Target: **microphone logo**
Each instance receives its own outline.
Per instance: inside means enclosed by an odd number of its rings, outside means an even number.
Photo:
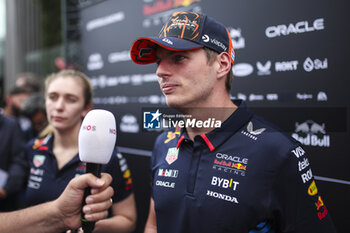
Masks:
[[[96,126],[92,125],[84,125],[82,128],[82,130],[92,131],[96,131]]]
[[[110,128],[109,131],[110,134],[112,134],[116,135],[116,129],[114,129]]]

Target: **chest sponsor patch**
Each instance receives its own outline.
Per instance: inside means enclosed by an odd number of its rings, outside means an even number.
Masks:
[[[34,166],[38,168],[39,167],[43,165],[46,158],[44,155],[35,155],[33,159],[33,162]]]
[[[171,182],[165,181],[157,180],[155,185],[158,186],[164,187],[167,188],[175,188],[175,182]]]
[[[214,198],[219,199],[230,202],[238,204],[239,203],[236,197],[224,194],[209,190],[208,189],[206,195]]]
[[[178,158],[178,154],[179,150],[175,147],[171,148],[169,148],[167,154],[166,158],[165,159],[169,165],[176,161]]]
[[[158,176],[164,177],[177,178],[178,176],[179,171],[178,170],[168,169],[162,169],[161,167],[158,171]]]
[[[39,189],[40,187],[40,183],[29,180],[28,181],[27,187],[30,188],[35,189]]]

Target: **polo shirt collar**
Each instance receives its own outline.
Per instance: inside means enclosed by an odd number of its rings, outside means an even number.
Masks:
[[[232,115],[222,123],[221,128],[217,128],[213,130],[206,134],[201,134],[200,136],[208,147],[210,151],[214,151],[218,147],[245,125],[246,125],[248,121],[252,118],[253,114],[247,107],[243,100],[233,100],[233,102],[238,108],[234,111]],[[185,128],[181,129],[180,138],[177,144],[177,148],[179,148],[184,139],[189,137],[188,136]]]
[[[47,155],[55,157],[54,156],[53,152],[53,148],[54,134],[52,133],[50,134],[44,138],[38,139],[37,149],[40,151],[47,151],[48,154]],[[76,162],[80,162],[80,158],[79,158],[78,154],[75,156],[66,164],[64,166],[61,170],[62,170],[66,167],[72,165],[70,164],[75,164]]]

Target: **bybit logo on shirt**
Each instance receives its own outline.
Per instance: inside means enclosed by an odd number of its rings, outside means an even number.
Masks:
[[[211,185],[214,186],[220,187],[226,189],[232,189],[234,191],[236,190],[238,185],[239,185],[239,182],[235,181],[231,178],[232,179],[227,179],[214,176],[213,176],[211,181]]]

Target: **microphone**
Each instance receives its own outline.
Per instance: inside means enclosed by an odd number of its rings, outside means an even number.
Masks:
[[[82,162],[86,162],[86,173],[91,173],[97,177],[100,177],[101,169],[101,165],[108,163],[115,147],[116,137],[116,123],[114,115],[110,112],[106,110],[99,109],[95,109],[88,112],[83,121],[79,133],[78,143],[79,151],[79,157]],[[93,231],[96,222],[90,222],[84,219],[84,215],[82,211],[82,226],[84,233]],[[91,193],[91,189],[86,187],[83,200],[83,207],[86,203],[85,202],[86,197]]]

